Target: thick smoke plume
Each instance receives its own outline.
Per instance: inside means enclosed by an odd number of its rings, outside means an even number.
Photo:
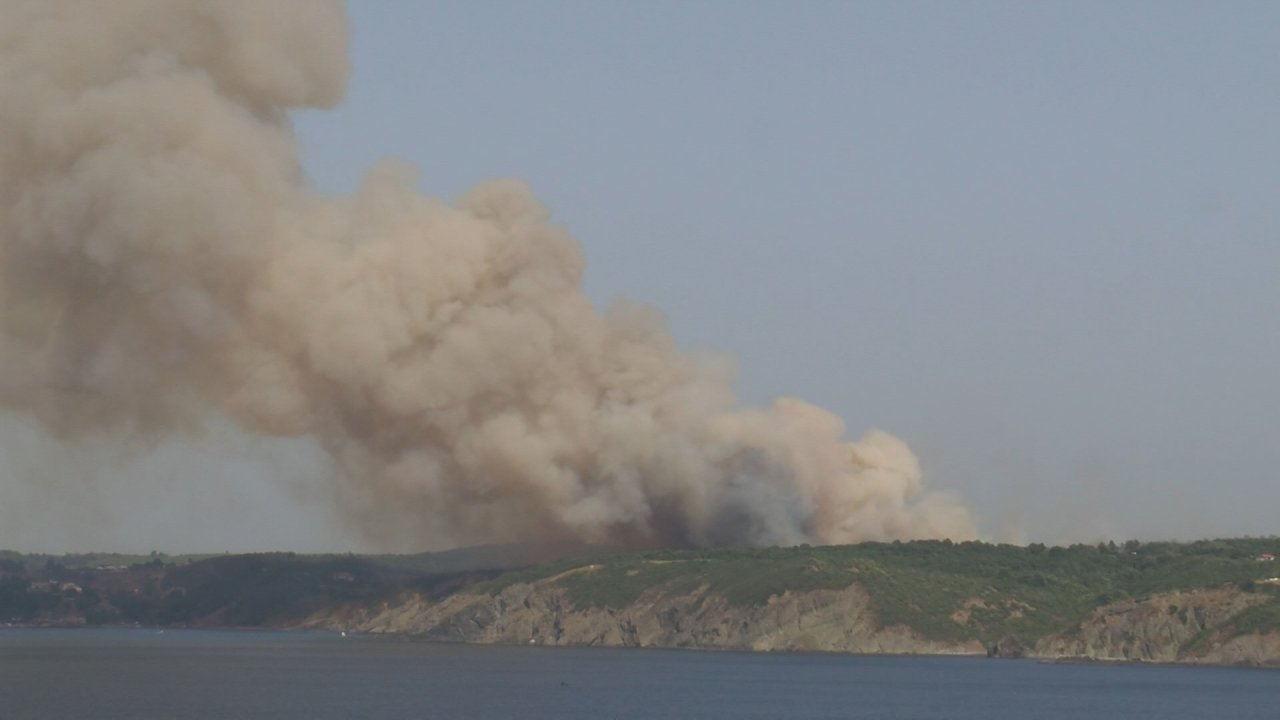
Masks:
[[[785,398],[766,410],[739,410],[724,366],[681,353],[652,309],[625,303],[598,314],[582,292],[582,252],[519,181],[489,182],[451,206],[416,193],[413,173],[394,164],[376,168],[356,197],[332,199],[311,192],[301,174],[288,111],[338,103],[347,77],[346,18],[339,3],[319,0],[7,0],[0,26],[0,408],[24,414],[67,443],[114,434],[155,439],[190,433],[227,418],[254,435],[313,438],[331,457],[345,489],[335,501],[382,538],[418,547],[528,540],[601,542],[622,545],[837,542],[874,538],[973,535],[967,510],[941,496],[923,494],[919,466],[903,442],[878,431],[850,443],[840,418],[804,402]]]

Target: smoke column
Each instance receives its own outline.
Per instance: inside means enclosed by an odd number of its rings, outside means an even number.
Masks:
[[[346,14],[338,3],[319,0],[7,0],[0,26],[0,408],[31,418],[64,443],[80,443],[107,435],[154,440],[200,432],[212,422],[229,422],[262,437],[309,437],[330,455],[343,490],[333,500],[372,536],[413,547],[535,540],[600,542],[620,546],[833,543],[867,539],[974,535],[967,510],[946,497],[922,492],[919,466],[903,442],[877,431],[851,443],[838,416],[793,398],[760,410],[739,409],[725,364],[681,353],[652,309],[623,303],[599,314],[582,292],[583,254],[519,181],[483,184],[453,205],[419,195],[413,171],[391,163],[375,168],[354,198],[323,198],[306,187],[288,119],[290,109],[331,106],[341,99],[348,71]]]

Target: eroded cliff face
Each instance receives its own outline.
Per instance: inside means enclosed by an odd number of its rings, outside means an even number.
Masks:
[[[524,644],[811,651],[900,654],[979,654],[985,651],[979,642],[955,643],[930,640],[903,626],[879,628],[867,595],[858,587],[777,595],[761,606],[739,607],[702,588],[672,597],[652,590],[624,608],[576,607],[567,596],[567,591],[550,580],[512,585],[495,594],[462,592],[434,602],[417,594],[374,608],[347,608],[339,612],[314,615],[302,627],[352,630],[376,633],[404,633],[442,641]]]
[[[623,608],[580,607],[572,601],[559,576],[534,582],[513,584],[495,593],[464,591],[434,600],[416,592],[374,607],[349,606],[317,613],[300,625],[305,628],[413,635],[436,641],[514,644],[845,652],[877,654],[984,654],[988,650],[980,641],[954,642],[933,640],[906,626],[879,627],[871,599],[857,584],[843,589],[788,592],[759,605],[737,606],[703,587],[678,595],[654,588]],[[1280,666],[1280,633],[1235,635],[1230,621],[1241,611],[1272,600],[1269,595],[1227,587],[1157,594],[1138,600],[1126,600],[1099,608],[1072,630],[1039,639],[1026,654],[1037,658]],[[591,572],[588,567],[569,572]]]
[[[1121,601],[1098,608],[1076,627],[1066,632],[1044,638],[1035,644],[1034,655],[1048,658],[1077,658],[1098,660],[1266,665],[1280,665],[1280,633],[1232,636],[1231,619],[1251,607],[1272,601],[1269,595],[1242,591],[1233,585],[1180,592],[1161,593],[1141,599]]]

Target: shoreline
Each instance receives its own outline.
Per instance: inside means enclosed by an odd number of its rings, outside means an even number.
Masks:
[[[0,636],[6,631],[132,631],[159,634],[169,631],[177,633],[261,633],[326,636],[403,643],[416,643],[444,646],[492,647],[589,650],[672,651],[704,653],[725,653],[751,655],[810,656],[836,656],[862,658],[947,658],[981,660],[997,662],[1030,662],[1047,665],[1068,665],[1170,668],[1201,668],[1247,670],[1280,671],[1280,665],[1181,661],[1156,661],[1116,658],[1095,658],[1084,656],[1041,656],[1030,654],[1017,657],[994,657],[979,653],[954,652],[948,653],[869,653],[811,650],[756,650],[746,647],[702,647],[646,645],[561,644],[452,641],[412,634],[350,631],[344,636],[341,630],[306,628],[243,626],[213,626],[191,627],[134,625],[30,624],[0,623]]]

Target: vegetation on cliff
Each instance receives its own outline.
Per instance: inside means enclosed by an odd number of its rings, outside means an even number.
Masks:
[[[573,608],[621,610],[639,601],[691,595],[720,597],[730,607],[759,607],[785,595],[858,586],[867,594],[880,628],[902,626],[921,638],[955,643],[980,642],[988,646],[1012,635],[1028,646],[1049,635],[1070,636],[1086,618],[1110,606],[1174,591],[1230,586],[1255,598],[1226,621],[1202,632],[1193,644],[1280,631],[1280,565],[1264,558],[1280,549],[1280,539],[1203,540],[1191,543],[1113,543],[1051,547],[939,541],[868,543],[849,546],[692,550],[589,556],[503,571],[534,558],[509,547],[409,556],[380,556],[271,554],[203,557],[131,556],[123,566],[118,556],[92,555],[57,557],[0,553],[0,622],[28,624],[102,624],[283,626],[325,610],[393,603],[407,595],[436,600],[461,591],[494,594],[521,582],[561,588]],[[1168,613],[1188,615],[1192,608],[1168,607]]]
[[[1062,547],[998,545],[978,542],[921,541],[905,543],[866,543],[848,546],[670,551],[617,556],[585,562],[564,562],[507,573],[484,586],[490,593],[514,582],[556,578],[577,606],[622,608],[645,593],[679,595],[701,586],[737,605],[760,604],[781,593],[842,588],[857,583],[870,595],[882,626],[903,625],[930,639],[953,641],[975,640],[991,643],[1010,634],[1030,643],[1047,634],[1069,630],[1096,608],[1121,600],[1169,591],[1233,584],[1254,589],[1280,588],[1263,581],[1280,572],[1276,563],[1256,559],[1277,549],[1280,539],[1209,540],[1190,543],[1111,543]],[[1279,598],[1240,617],[1241,633],[1280,630]]]

